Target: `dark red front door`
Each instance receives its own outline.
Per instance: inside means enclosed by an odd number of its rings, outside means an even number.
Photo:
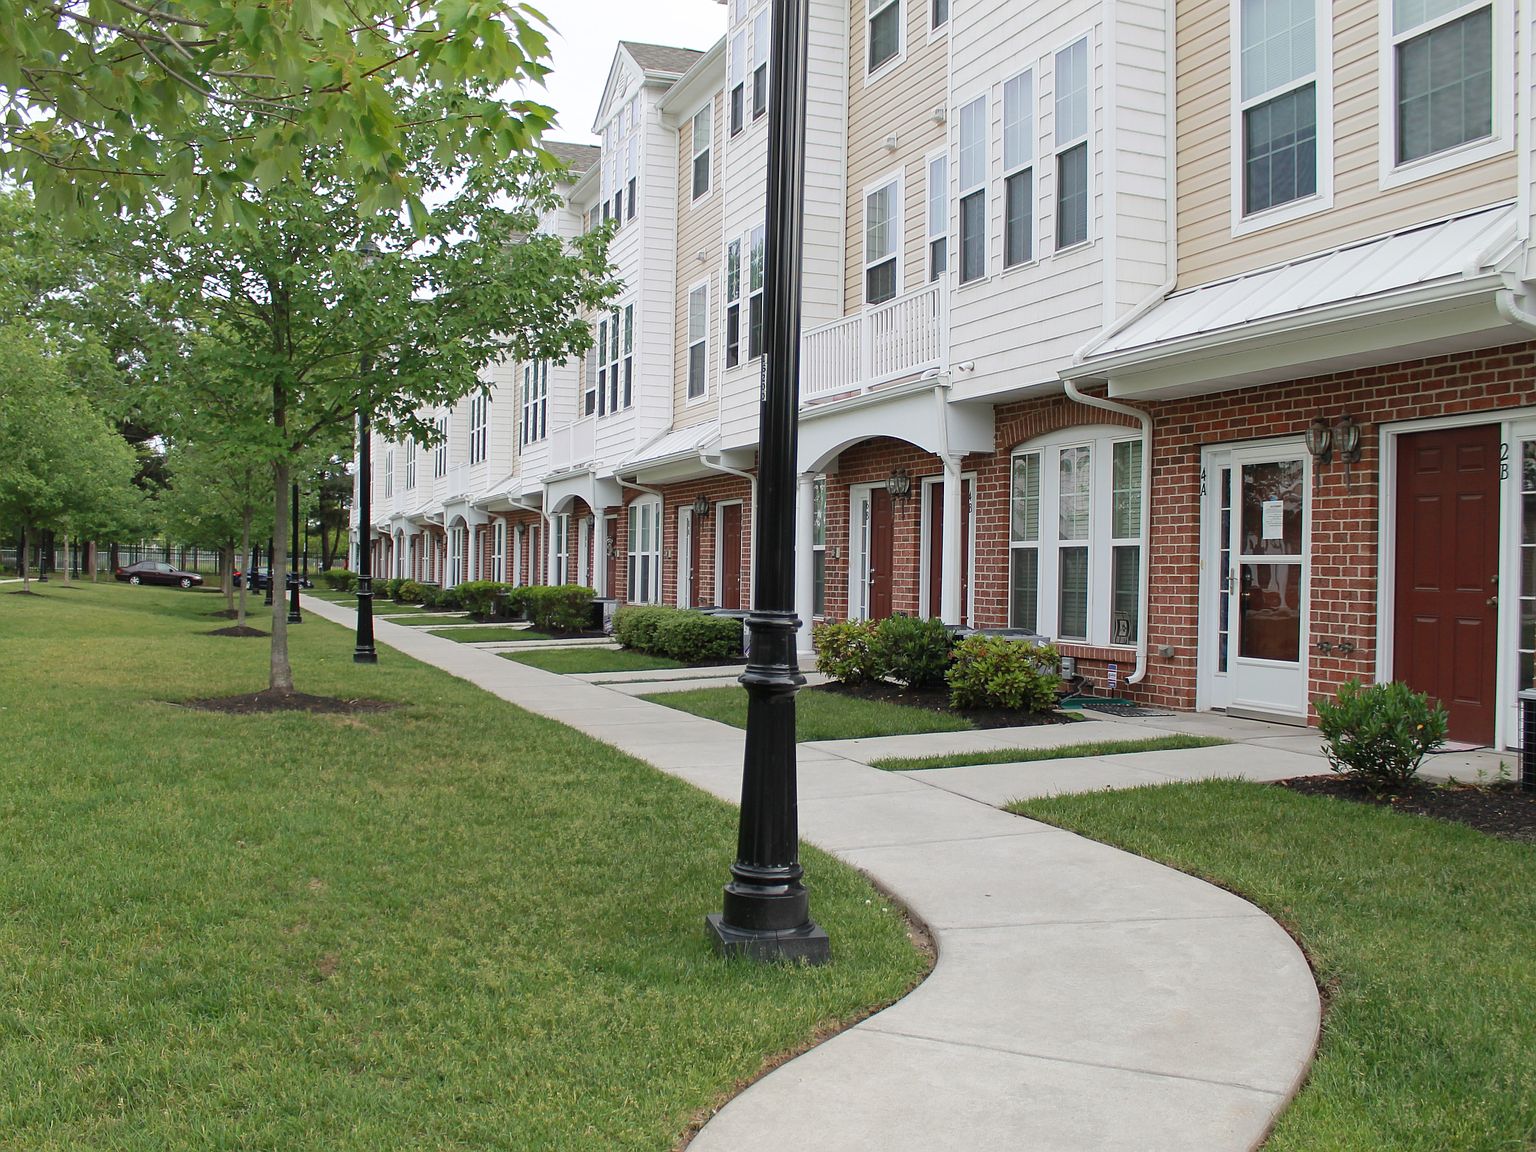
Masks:
[[[1496,667],[1499,471],[1500,440],[1496,425],[1403,435],[1399,441],[1394,646],[1394,678],[1441,700],[1449,713],[1449,735],[1454,740],[1485,744],[1493,739]]]
[[[885,619],[892,614],[892,575],[893,561],[892,506],[890,494],[883,487],[871,490],[869,536],[869,618],[875,620]]]
[[[738,610],[741,606],[741,556],[742,506],[738,504],[721,505],[719,556],[721,576],[720,601],[719,607]]]
[[[942,574],[944,513],[943,508],[943,484],[929,485],[928,596],[927,617],[942,618]],[[962,486],[960,543],[961,551],[961,583],[960,606],[961,619],[949,623],[964,623],[969,597],[970,566],[968,562],[970,526],[971,484],[967,479]]]

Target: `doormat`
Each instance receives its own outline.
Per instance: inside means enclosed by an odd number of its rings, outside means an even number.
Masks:
[[[1131,701],[1122,699],[1102,699],[1087,697],[1073,697],[1062,702],[1062,706],[1069,708],[1074,707],[1120,717],[1165,717],[1175,715],[1171,711],[1140,705]]]

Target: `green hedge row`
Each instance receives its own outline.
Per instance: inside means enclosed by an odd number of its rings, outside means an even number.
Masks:
[[[740,656],[742,651],[742,622],[736,617],[708,615],[697,611],[660,606],[638,605],[620,608],[614,618],[614,637],[624,647],[685,662],[729,659]]]

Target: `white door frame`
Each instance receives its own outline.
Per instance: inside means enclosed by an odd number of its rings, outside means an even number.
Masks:
[[[583,587],[590,587],[590,570],[589,563],[591,551],[592,529],[593,520],[589,514],[578,519],[578,529],[577,584]]]
[[[680,505],[677,509],[676,550],[676,570],[675,605],[680,608],[692,607],[693,590],[692,586],[691,555],[694,517],[692,505]]]
[[[962,502],[965,498],[967,484],[969,488],[971,506],[965,518],[968,526],[962,559],[961,583],[967,592],[966,601],[962,606],[962,625],[974,626],[976,513],[975,504],[977,484],[977,473],[961,472]],[[944,477],[940,475],[921,477],[920,502],[919,577],[919,606],[925,606],[929,603],[931,574],[930,567],[931,519],[929,513],[931,506],[931,489],[942,488]],[[925,612],[920,607],[919,616]]]
[[[722,598],[723,580],[723,538],[724,510],[727,506],[741,506],[743,510],[740,522],[743,534],[747,531],[744,508],[744,501],[740,499],[718,501],[715,505],[715,536],[713,576],[714,580],[714,601],[718,607]],[[740,599],[745,603],[750,603],[750,588],[747,580],[742,580],[740,588]],[[734,561],[740,566],[740,547]]]
[[[849,562],[847,568],[848,592],[848,620],[867,620],[869,616],[868,596],[869,592],[868,565],[870,522],[870,506],[873,490],[885,485],[873,483],[849,485]]]

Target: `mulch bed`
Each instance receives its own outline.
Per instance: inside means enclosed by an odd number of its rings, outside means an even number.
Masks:
[[[941,686],[931,688],[911,689],[884,682],[870,682],[854,686],[830,682],[803,691],[836,694],[909,706],[955,716],[968,721],[977,728],[986,729],[1065,723],[1073,723],[1074,717],[1058,711],[1037,713],[1003,709],[981,709],[959,710],[950,706],[948,688]]]
[[[1363,784],[1339,775],[1300,777],[1277,782],[1283,787],[1308,795],[1332,797],[1463,824],[1501,839],[1536,844],[1536,791],[1524,791],[1517,784],[1501,782],[1485,786],[1461,785],[1437,785],[1423,781],[1415,781],[1400,787],[1374,792]]]
[[[246,625],[248,626],[233,626],[210,631],[204,634],[214,636],[239,637],[266,637],[271,633]]]
[[[364,699],[349,700],[298,693],[284,693],[269,690],[250,694],[178,702],[177,706],[203,711],[242,715],[295,711],[322,714],[341,714],[346,715],[387,712],[401,706],[394,702]]]
[[[27,589],[12,590],[7,594],[21,596],[36,596],[40,594]]]

